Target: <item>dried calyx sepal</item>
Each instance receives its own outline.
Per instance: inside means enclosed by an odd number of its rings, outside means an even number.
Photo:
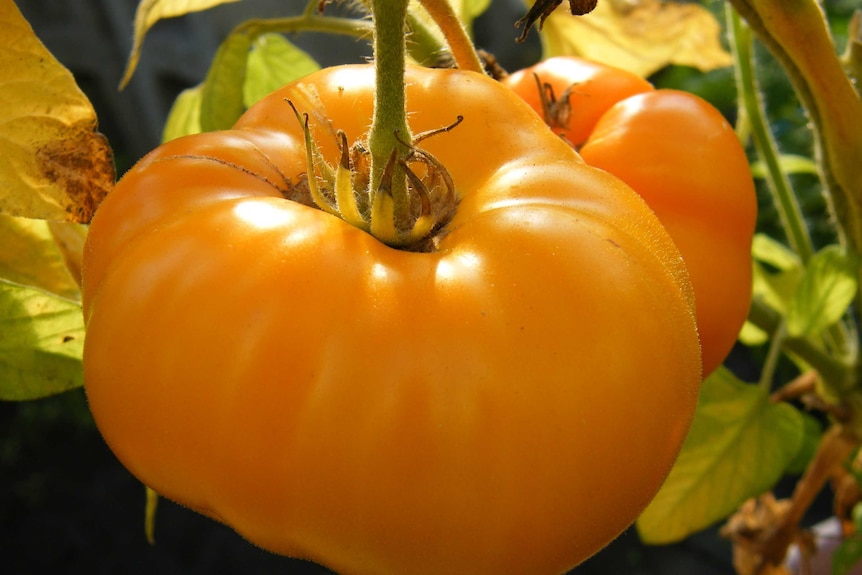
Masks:
[[[315,206],[374,236],[390,246],[411,251],[432,251],[443,229],[454,215],[457,202],[454,183],[446,168],[430,153],[418,147],[419,143],[427,138],[453,129],[464,119],[460,115],[452,125],[419,134],[407,143],[394,134],[407,153],[399,153],[399,149],[393,149],[378,186],[372,186],[370,179],[371,154],[362,140],[349,144],[346,134],[340,130],[334,133],[340,152],[338,162],[333,166],[322,156],[309,128],[309,117],[307,113],[300,113],[292,102],[287,100],[303,130],[307,157],[307,172],[304,182],[311,200]],[[407,181],[407,198],[397,198],[392,193],[392,180],[397,177],[405,177]]]
[[[577,84],[573,84],[567,87],[558,98],[555,93],[553,87],[550,83],[543,82],[538,75],[534,73],[533,75],[537,85],[538,90],[545,122],[552,128],[557,128],[565,130],[569,128],[572,107],[571,109],[570,98],[571,94],[576,88]]]

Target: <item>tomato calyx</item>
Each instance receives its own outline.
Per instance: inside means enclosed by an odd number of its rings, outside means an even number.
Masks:
[[[340,153],[338,161],[333,165],[324,158],[310,132],[308,114],[299,112],[293,103],[288,101],[302,127],[305,141],[307,170],[304,181],[313,206],[371,234],[389,246],[408,251],[428,252],[433,250],[445,227],[454,215],[457,202],[454,181],[445,166],[431,154],[416,145],[427,138],[452,130],[463,121],[462,115],[450,125],[416,135],[406,142],[395,132],[394,138],[406,152],[394,148],[389,156],[378,185],[371,184],[371,154],[365,141],[360,139],[351,145],[344,131],[337,130],[335,135]],[[393,192],[395,178],[406,179],[406,196],[401,197]]]
[[[542,81],[538,75],[534,73],[533,75],[535,79],[541,103],[544,122],[553,129],[568,130],[571,117],[571,109],[570,97],[578,83],[570,84],[557,99],[552,84]]]

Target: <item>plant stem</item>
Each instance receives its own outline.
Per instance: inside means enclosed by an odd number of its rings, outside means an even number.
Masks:
[[[444,36],[458,68],[473,71],[484,74],[484,67],[467,32],[462,23],[458,18],[448,0],[419,0],[422,5],[440,29]]]
[[[412,138],[407,122],[405,84],[406,21],[408,0],[372,0],[371,6],[375,29],[374,42],[374,60],[376,79],[374,109],[368,140],[368,145],[371,156],[371,168],[370,183],[372,194],[380,189],[384,173],[394,151],[400,158],[407,154],[408,148],[401,142],[411,142]],[[395,203],[395,213],[400,213],[400,208],[407,200],[407,180],[402,170],[396,165],[389,190]]]
[[[838,56],[820,3],[816,0],[730,0],[741,16],[745,18],[760,39],[782,64],[811,120],[828,200],[834,215],[841,224],[841,230],[858,254],[862,248],[862,172],[858,165],[862,150],[862,101],[845,72]]]
[[[448,48],[445,43],[426,21],[421,18],[413,11],[408,10],[407,21],[408,32],[407,43],[407,52],[410,57],[419,64],[428,67],[437,67],[449,52]]]
[[[760,565],[754,570],[759,574],[766,565],[780,565],[791,542],[798,532],[799,525],[805,513],[833,475],[837,466],[844,465],[858,446],[858,440],[847,430],[838,425],[833,425],[822,437],[816,453],[804,474],[797,484],[790,502],[790,506],[761,543]]]
[[[786,328],[786,322],[780,321],[776,330],[771,334],[769,350],[764,363],[759,382],[759,386],[767,393],[771,388],[778,362],[782,352],[787,333]]]
[[[836,222],[839,236],[857,254],[862,253],[862,171],[858,168],[862,155],[862,99],[844,69],[836,51],[822,6],[818,0],[729,0],[758,36],[782,64],[812,123],[816,147],[827,203]],[[859,320],[862,307],[862,292],[856,297],[855,320]],[[862,382],[862,364],[856,356],[856,378]],[[844,347],[855,356],[857,345]],[[857,278],[862,286],[862,267]]]
[[[852,366],[846,362],[832,356],[820,346],[816,345],[806,338],[794,338],[785,336],[783,340],[783,349],[803,360],[816,370],[831,393],[840,396],[852,390],[854,380]],[[783,319],[780,314],[765,304],[759,299],[755,298],[751,306],[748,319],[759,328],[770,334],[776,334]]]
[[[750,131],[759,157],[767,169],[767,183],[791,247],[805,264],[810,259],[814,252],[811,239],[805,224],[804,218],[789,181],[780,166],[778,149],[765,117],[763,105],[754,71],[751,30],[729,5],[726,12],[731,33],[731,45],[735,61],[736,83],[741,103],[740,108],[745,111]]]
[[[373,32],[373,26],[369,21],[347,18],[324,16],[313,13],[307,13],[300,16],[266,19],[253,19],[245,21],[234,29],[233,33],[245,33],[252,39],[267,33],[317,32],[348,36],[358,38],[370,38]]]

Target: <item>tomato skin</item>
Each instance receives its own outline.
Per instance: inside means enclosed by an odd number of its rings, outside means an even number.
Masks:
[[[601,118],[580,153],[589,164],[611,172],[638,191],[656,213],[677,244],[688,268],[695,293],[705,376],[717,368],[729,353],[748,314],[752,290],[751,245],[756,223],[757,204],[754,186],[746,155],[734,131],[719,112],[707,102],[692,94],[673,90],[660,90],[628,98],[618,103]],[[673,162],[675,169],[667,169],[668,162]]]
[[[410,124],[416,132],[450,124],[459,113],[465,121],[453,131],[422,142],[450,170],[461,199],[448,233],[432,254],[397,251],[324,212],[282,198],[288,183],[305,171],[302,136],[285,98],[303,110],[320,112],[353,140],[366,132],[373,95],[373,69],[362,65],[321,70],[272,94],[247,112],[234,129],[171,141],[139,162],[101,206],[91,225],[84,261],[85,389],[99,429],[119,460],[158,493],[233,526],[253,543],[275,552],[312,559],[344,574],[562,573],[604,546],[639,515],[671,467],[692,419],[702,370],[691,287],[675,244],[642,199],[616,177],[586,165],[505,87],[470,72],[408,68]],[[311,114],[312,129],[330,159],[336,151],[322,114]]]
[[[535,111],[544,116],[543,104],[536,78],[543,84],[549,85],[557,101],[569,90],[568,116],[561,119],[565,125],[553,125],[552,129],[576,147],[586,141],[600,117],[617,102],[630,96],[653,90],[653,86],[646,80],[634,74],[599,63],[572,57],[551,57],[535,65],[515,72],[504,78],[503,83],[528,103]]]
[[[715,108],[695,95],[673,90],[655,90],[644,80],[626,71],[571,57],[553,58],[511,76],[505,82],[539,114],[544,113],[534,79],[532,89],[523,79],[537,74],[543,82],[551,83],[559,95],[568,84],[577,86],[571,98],[572,112],[566,131],[551,127],[574,144],[587,164],[606,170],[623,180],[644,198],[673,237],[687,265],[694,288],[702,344],[704,377],[716,369],[727,357],[748,314],[752,285],[751,243],[755,229],[757,209],[755,190],[745,152],[731,126]]]

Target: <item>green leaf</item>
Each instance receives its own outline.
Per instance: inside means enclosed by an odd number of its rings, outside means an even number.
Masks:
[[[755,260],[769,265],[780,271],[793,271],[802,269],[802,263],[799,257],[788,247],[776,240],[765,234],[759,233],[754,236],[752,244],[752,255]]]
[[[231,128],[245,110],[243,98],[243,86],[245,82],[248,58],[251,47],[251,39],[247,33],[237,32],[229,35],[220,46],[203,84],[201,97],[200,120],[201,129],[206,132]]]
[[[858,290],[857,273],[859,259],[838,245],[830,245],[815,254],[810,260],[789,307],[787,317],[788,334],[797,337],[816,334],[840,320],[853,300]]]
[[[251,106],[260,99],[288,83],[320,69],[318,63],[309,55],[291,43],[280,34],[263,34],[255,40],[248,58],[246,77],[244,85],[243,99],[246,107]]]
[[[58,297],[38,289],[0,280],[0,400],[23,400],[36,399],[78,387],[83,385],[82,359],[84,336],[83,317],[79,303]]]
[[[779,242],[763,234],[758,234],[753,238],[752,253],[754,262],[753,277],[753,293],[755,297],[760,297],[769,306],[782,314],[786,312],[797,291],[797,287],[803,274],[803,265],[798,256],[791,250]]]
[[[818,447],[822,436],[823,430],[821,424],[815,417],[808,413],[799,411],[799,414],[802,419],[803,427],[803,437],[801,446],[798,452],[794,458],[788,465],[786,472],[789,474],[802,474],[813,458]]]
[[[807,174],[818,175],[819,171],[816,162],[806,157],[797,155],[787,154],[778,156],[778,162],[782,172],[789,174]],[[767,177],[768,173],[765,165],[758,160],[751,165],[751,172],[754,177],[763,179]]]
[[[752,347],[761,345],[765,343],[769,340],[769,334],[758,327],[748,320],[743,325],[738,336],[739,341],[748,346]]]
[[[862,559],[862,539],[857,534],[844,540],[835,550],[832,557],[832,575],[847,575]]]
[[[636,527],[643,540],[650,544],[663,544],[678,541],[726,517],[747,499],[769,490],[782,475],[799,451],[803,441],[803,421],[798,411],[787,404],[771,404],[768,399],[768,390],[741,382],[724,368],[720,368],[704,382],[694,422],[678,459],[658,494],[637,521]]]
[[[202,84],[182,91],[177,97],[169,113],[162,135],[162,141],[166,142],[184,136],[202,132],[200,118],[200,111],[202,96]]]

